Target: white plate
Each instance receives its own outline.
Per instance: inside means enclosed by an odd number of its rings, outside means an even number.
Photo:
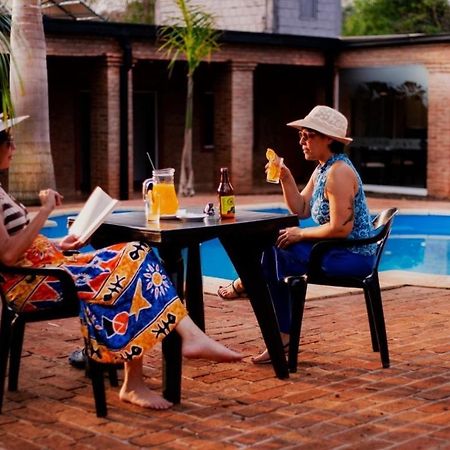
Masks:
[[[186,212],[185,214],[181,214],[177,215],[177,218],[181,220],[188,221],[201,221],[204,219],[205,215],[204,213],[192,213]]]
[[[174,220],[172,219],[176,219],[178,218],[177,214],[162,214],[161,216],[160,214],[160,219],[166,220],[170,219]]]

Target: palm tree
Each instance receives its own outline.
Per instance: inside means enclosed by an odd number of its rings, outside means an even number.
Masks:
[[[184,56],[188,65],[187,76],[187,93],[183,150],[181,160],[179,191],[179,195],[186,196],[191,196],[195,194],[194,187],[194,175],[192,163],[192,134],[194,73],[198,66],[205,58],[209,59],[211,55],[219,46],[217,42],[220,33],[215,29],[213,16],[197,7],[190,5],[190,0],[175,0],[182,17],[174,19],[174,24],[162,27],[159,34],[162,44],[158,50],[165,51],[170,60],[169,67],[170,72],[180,55]]]
[[[0,13],[0,81],[1,103],[1,110],[4,118],[10,117],[14,116],[14,111],[11,99],[9,84],[9,78],[10,56],[11,54],[9,36],[10,35],[11,23],[8,12],[4,6]]]
[[[0,8],[0,85],[1,111],[3,120],[5,120],[9,117],[14,117],[14,110],[11,98],[9,78],[9,68],[14,62],[10,47],[10,32],[11,26],[10,13],[5,5],[1,5]],[[0,184],[7,186],[8,184],[8,175],[7,171],[0,171]]]
[[[10,66],[11,92],[16,115],[31,115],[25,126],[18,126],[16,132],[17,149],[14,162],[9,173],[9,191],[26,204],[39,203],[38,191],[44,187],[55,188],[55,178],[50,145],[47,71],[46,58],[46,44],[40,5],[40,0],[13,0],[12,7],[11,48],[15,63]],[[21,74],[21,83],[18,75]]]

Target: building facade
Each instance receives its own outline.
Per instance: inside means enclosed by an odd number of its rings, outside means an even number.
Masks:
[[[214,193],[217,187],[220,167],[228,165],[237,194],[278,192],[279,188],[264,182],[265,149],[270,146],[278,150],[292,169],[299,184],[305,183],[314,167],[299,155],[297,134],[284,125],[289,121],[303,116],[317,103],[338,106],[350,119],[350,134],[355,137],[355,146],[351,146],[352,158],[359,162],[365,184],[386,185],[398,172],[406,175],[395,180],[400,188],[420,188],[420,193],[439,198],[450,198],[450,143],[448,101],[450,94],[450,70],[445,62],[450,51],[450,36],[429,37],[425,36],[344,40],[334,37],[310,37],[264,33],[228,31],[221,36],[221,49],[214,54],[210,62],[202,64],[196,74],[194,106],[194,148],[195,186],[197,191]],[[58,187],[66,197],[87,194],[98,184],[112,195],[124,199],[138,195],[142,181],[152,173],[145,153],[150,153],[159,167],[174,167],[178,172],[183,140],[186,76],[184,62],[179,62],[169,78],[165,55],[158,51],[155,26],[68,21],[46,19],[44,23],[48,54],[50,122],[51,140]],[[365,79],[354,89],[361,69],[376,73],[380,68],[395,69],[403,76],[388,93],[377,79]],[[418,68],[419,75],[411,82],[407,68]],[[376,124],[392,122],[396,124],[377,128]],[[419,90],[417,95],[406,96],[411,89]],[[421,85],[424,74],[426,86]],[[380,145],[379,138],[387,139]]]

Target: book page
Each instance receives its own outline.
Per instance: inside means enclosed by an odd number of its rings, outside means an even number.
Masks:
[[[118,200],[112,198],[98,186],[97,186],[91,194],[90,196],[69,229],[69,234],[75,235],[81,242],[85,243],[103,222],[106,217],[113,209],[118,202]]]

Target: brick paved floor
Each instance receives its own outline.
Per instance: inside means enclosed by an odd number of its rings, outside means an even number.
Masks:
[[[203,361],[184,360],[182,403],[167,411],[157,412],[118,402],[118,388],[107,388],[109,418],[99,420],[95,415],[90,385],[83,373],[67,365],[67,354],[80,343],[77,319],[30,325],[26,332],[19,392],[6,394],[3,413],[0,417],[0,447],[7,449],[90,449],[94,448],[127,449],[150,447],[161,449],[234,449],[243,448],[276,449],[450,449],[450,290],[436,288],[403,286],[383,292],[392,366],[382,370],[378,354],[371,351],[363,296],[358,294],[309,301],[306,307],[298,372],[286,380],[276,380],[270,367],[252,365],[249,357],[261,349],[262,341],[249,304],[246,300],[226,302],[210,295],[206,296],[207,332],[215,338],[246,355],[245,362],[233,364],[215,364]],[[158,347],[146,358],[145,373],[150,386],[160,390],[160,353]]]

